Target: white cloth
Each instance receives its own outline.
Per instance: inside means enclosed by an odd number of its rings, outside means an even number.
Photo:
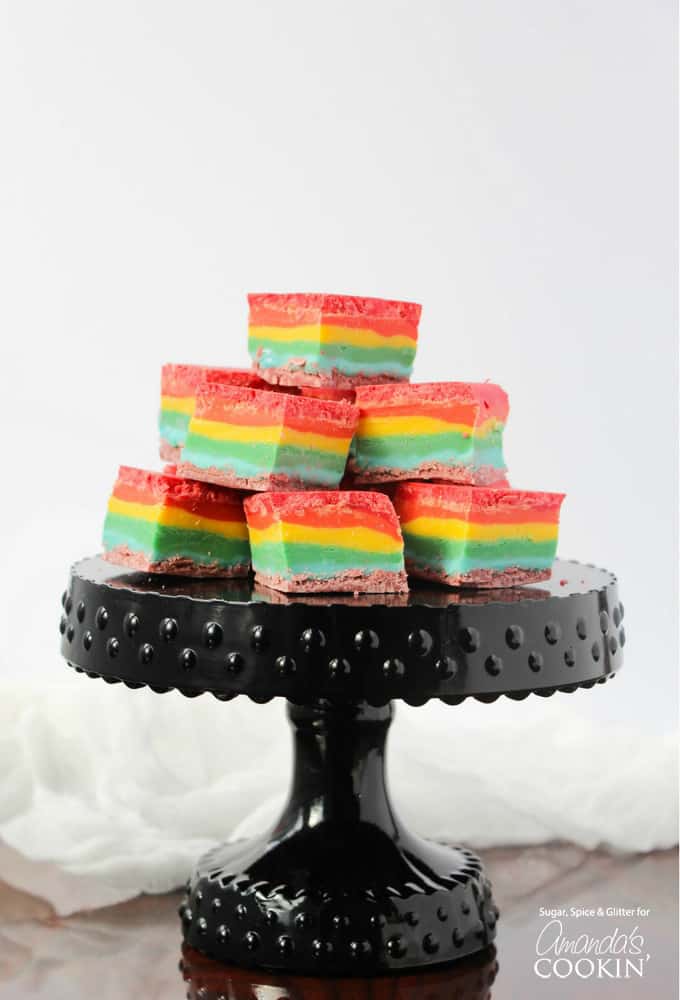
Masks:
[[[0,878],[48,898],[60,914],[87,905],[104,905],[145,892],[162,892],[182,885],[199,855],[222,840],[264,829],[280,808],[290,780],[291,754],[282,700],[258,707],[242,697],[224,705],[207,696],[189,701],[172,692],[161,697],[146,690],[133,691],[68,674],[57,683],[32,686],[8,682],[0,687],[0,836],[7,847],[0,854]],[[393,798],[406,823],[425,835],[479,847],[569,840],[585,846],[640,851],[666,847],[676,842],[677,788],[675,741],[671,734],[643,737],[627,727],[601,727],[579,716],[578,695],[528,703],[451,708],[436,702],[418,710],[399,705],[390,740],[389,769]],[[24,865],[15,852],[42,865]]]

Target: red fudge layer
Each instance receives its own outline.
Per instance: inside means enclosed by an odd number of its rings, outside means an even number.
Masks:
[[[269,385],[264,389],[243,388],[207,382],[199,388],[196,399],[195,415],[197,419],[256,426],[266,426],[281,422],[287,426],[302,431],[311,431],[322,435],[344,436],[354,430],[358,416],[357,408],[344,401],[306,397],[302,395],[273,391]]]
[[[498,385],[490,382],[475,383],[457,382],[401,383],[358,386],[356,390],[356,401],[360,409],[365,409],[375,416],[410,415],[422,405],[434,404],[445,408],[478,404],[480,421],[495,417],[503,422],[508,418],[509,404],[507,393]],[[465,416],[475,415],[474,410],[465,410]],[[428,409],[422,412],[436,416],[436,412]],[[442,416],[446,419],[446,411]]]
[[[254,372],[250,369],[216,367],[197,365],[168,363],[163,366],[161,372],[161,395],[183,397],[195,395],[196,389],[205,381],[228,385],[258,388],[266,388],[266,383]]]
[[[403,520],[411,516],[427,516],[440,517],[448,515],[481,523],[508,523],[545,521],[552,524],[557,519],[565,494],[553,492],[496,488],[432,482],[409,482],[400,485],[397,494]]]
[[[257,325],[295,326],[318,322],[322,315],[324,323],[330,323],[334,320],[344,326],[361,328],[366,321],[388,320],[391,324],[402,319],[407,327],[417,326],[423,307],[416,303],[370,297],[313,293],[250,293],[248,297],[251,323]]]
[[[124,501],[147,504],[160,503],[180,508],[197,515],[215,519],[225,518],[231,520],[236,513],[242,519],[242,495],[231,490],[217,490],[195,479],[183,477],[175,472],[164,471],[158,472],[120,465],[113,495]]]

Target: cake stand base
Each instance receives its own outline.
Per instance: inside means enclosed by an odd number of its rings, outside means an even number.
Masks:
[[[426,841],[407,832],[395,815],[387,793],[384,767],[386,735],[393,715],[392,706],[372,707],[366,703],[342,704],[320,701],[310,706],[288,706],[294,734],[294,772],[290,798],[278,822],[268,835],[252,841],[227,844],[206,855],[200,862],[180,911],[187,945],[228,964],[327,976],[372,975],[380,972],[413,969],[449,962],[486,948],[494,937],[498,913],[479,859],[465,848],[450,848]]]
[[[231,967],[243,966],[277,973],[341,977],[426,969],[477,953],[493,940],[498,913],[478,859],[464,848],[442,847],[406,832],[388,800],[384,772],[385,741],[395,698],[419,706],[435,697],[452,706],[472,697],[489,704],[503,695],[515,700],[591,688],[614,677],[622,664],[625,634],[616,578],[608,571],[578,562],[555,561],[551,578],[537,586],[480,592],[416,586],[402,595],[284,595],[258,588],[252,580],[190,580],[131,572],[94,557],[75,564],[62,599],[61,650],[69,665],[87,676],[160,693],[175,689],[190,698],[209,692],[224,703],[243,695],[260,705],[277,696],[287,699],[295,739],[295,767],[289,803],[271,833],[252,842],[229,844],[200,861],[181,911],[186,945]]]

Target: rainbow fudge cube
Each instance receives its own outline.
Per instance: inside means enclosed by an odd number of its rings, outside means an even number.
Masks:
[[[360,384],[406,381],[410,378],[416,351],[421,306],[414,303],[363,297],[317,294],[249,294],[249,349],[255,371],[266,381],[286,385],[351,389]]]
[[[314,487],[337,488],[344,473],[348,453],[359,411],[350,403],[314,399],[295,395],[209,383],[205,383],[198,389],[195,412],[191,419],[179,466],[180,475],[246,490],[293,490]]]
[[[393,506],[385,495],[377,492],[342,491],[314,491],[287,493],[261,493],[250,496],[244,503],[257,584],[281,591],[300,593],[326,592],[379,593],[403,592],[407,590],[401,532]]]
[[[107,560],[139,571],[201,577],[227,577],[248,575],[250,567],[250,551],[242,497],[238,492],[167,474],[121,466],[108,505],[103,534],[104,555]]]
[[[348,470],[357,485],[413,479],[443,480],[478,485],[508,485],[502,445],[503,432],[508,413],[508,398],[503,389],[491,383],[441,383],[365,386],[356,389],[356,404],[360,412],[358,425],[349,460]]]
[[[483,588],[508,587],[549,579],[557,547],[560,509],[565,494],[435,483],[410,482],[400,484],[394,502],[403,533],[407,572],[412,576],[453,586],[469,586]]]
[[[160,456],[164,461],[172,463],[179,460],[181,448],[185,441],[189,423],[195,404],[195,397],[198,386],[205,381],[248,387],[266,387],[266,383],[250,370],[246,369],[210,367],[198,365],[178,364],[165,364],[161,371],[161,403],[159,412]]]

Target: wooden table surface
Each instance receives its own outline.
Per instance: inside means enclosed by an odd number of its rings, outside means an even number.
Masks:
[[[484,975],[495,980],[491,993],[495,1000],[563,1000],[626,1000],[630,998],[678,998],[678,936],[677,853],[672,851],[643,855],[614,856],[603,852],[588,852],[572,846],[557,846],[483,851],[501,913],[497,942],[498,973],[494,976],[494,957],[488,955]],[[465,984],[480,979],[480,971],[452,968],[421,977],[393,977],[384,985],[358,980],[333,983],[239,974],[217,991],[219,968],[212,967],[209,992],[186,983],[178,966],[181,955],[177,909],[179,894],[142,898],[110,908],[58,920],[44,902],[0,883],[0,998],[10,1000],[61,1000],[141,998],[148,1000],[179,1000],[187,995],[228,1000],[360,1000],[389,996],[390,1000],[462,1000],[470,995]],[[629,969],[629,978],[610,978],[612,963],[600,978],[580,978],[572,971],[563,978],[541,979],[534,970],[538,935],[551,918],[539,908],[615,908],[616,915],[562,917],[565,935],[574,939],[583,933],[600,938],[613,933],[630,934],[636,925],[643,938],[644,977]],[[620,915],[621,908],[635,909],[635,916]],[[562,974],[570,968],[564,962],[555,968]]]

